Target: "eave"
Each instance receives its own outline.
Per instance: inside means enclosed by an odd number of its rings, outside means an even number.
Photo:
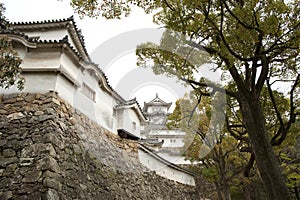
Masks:
[[[133,108],[141,120],[143,122],[147,122],[147,119],[142,110],[139,104],[136,100],[135,98],[133,99],[132,99],[128,101],[123,102],[115,106],[115,109],[120,109]]]
[[[20,32],[24,31],[28,31],[53,29],[66,28],[68,31],[71,37],[74,42],[75,47],[76,47],[83,58],[88,61],[92,61],[91,60],[87,52],[85,45],[84,38],[82,35],[80,30],[78,29],[73,17],[72,15],[71,17],[64,19],[52,20],[48,20],[32,22],[19,22],[11,23],[10,26],[13,29]]]

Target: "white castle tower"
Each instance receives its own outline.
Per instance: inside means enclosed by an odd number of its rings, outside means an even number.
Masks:
[[[162,147],[158,150],[157,154],[169,161],[176,164],[184,164],[188,163],[181,155],[183,151],[184,143],[184,138],[186,133],[178,129],[171,129],[173,130],[168,129],[166,125],[168,121],[168,117],[170,114],[168,112],[172,104],[173,103],[168,103],[164,101],[156,94],[155,98],[149,102],[144,102],[143,113],[148,118],[148,122],[144,125],[144,129],[141,133],[141,138],[152,139],[158,139],[159,141],[163,141]]]

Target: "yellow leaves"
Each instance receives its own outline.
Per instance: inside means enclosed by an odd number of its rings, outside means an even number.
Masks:
[[[130,3],[131,5],[131,1],[123,0],[100,0],[102,1],[94,0],[71,0],[70,4],[79,15],[79,16],[83,18],[84,16],[95,17],[101,16],[106,18],[109,19],[118,18],[119,20],[122,16],[126,16],[125,17],[129,15],[131,10]]]
[[[300,174],[295,172],[292,173],[287,176],[289,180],[290,179],[291,179],[295,181],[296,183],[296,181],[299,182],[300,182]]]
[[[70,5],[71,3],[71,5],[79,15],[79,16],[83,18],[84,16],[95,17],[99,16],[100,14],[99,10],[98,9],[98,1],[96,0],[90,0],[86,1],[80,0],[71,0]]]

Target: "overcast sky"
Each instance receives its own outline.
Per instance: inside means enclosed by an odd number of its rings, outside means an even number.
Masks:
[[[72,8],[69,4],[70,1],[66,0],[3,0],[4,4],[6,8],[5,16],[12,22],[17,21],[38,21],[52,19],[56,19],[67,18],[73,15],[78,26],[82,31],[85,38],[87,50],[91,52],[100,44],[106,40],[120,33],[128,31],[135,29],[144,28],[152,28],[157,27],[152,21],[152,15],[146,15],[143,11],[139,9],[135,9],[133,13],[127,18],[119,20],[107,20],[101,17],[97,19],[85,17],[84,19],[80,19],[78,15],[74,13]]]

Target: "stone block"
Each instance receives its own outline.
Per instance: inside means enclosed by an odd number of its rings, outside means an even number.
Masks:
[[[35,116],[39,116],[44,115],[44,112],[39,110],[39,111],[34,112],[34,114]]]
[[[56,152],[54,148],[51,143],[35,143],[35,144],[28,146],[22,149],[21,156],[22,158],[31,157],[41,156],[45,155],[49,155],[54,157],[56,156]]]
[[[44,178],[43,182],[43,186],[47,188],[52,188],[58,191],[61,191],[62,189],[62,187],[61,183],[57,180],[53,178]]]
[[[5,138],[0,138],[0,147],[2,147],[6,145],[7,143],[7,139]]]
[[[42,172],[34,169],[34,170],[28,173],[22,180],[22,182],[27,183],[37,182],[41,176],[42,174]]]
[[[41,199],[46,200],[60,200],[58,193],[54,190],[52,189],[48,189],[43,196],[43,198]]]
[[[7,200],[12,199],[13,196],[12,191],[7,191],[5,192],[1,192],[0,195],[0,199],[3,200]]]
[[[2,109],[0,109],[0,114],[4,114],[3,115],[8,113],[6,110]]]
[[[52,98],[52,100],[55,104],[60,105],[61,105],[60,101],[58,99],[54,98]]]
[[[73,145],[73,150],[74,154],[79,155],[83,154],[82,150],[81,149],[78,145],[74,144]]]
[[[49,156],[46,157],[38,161],[37,165],[37,169],[40,170],[49,170],[55,172],[60,172],[60,167],[58,165],[57,161],[53,158]]]
[[[5,179],[1,179],[0,186],[0,188],[10,188],[13,184],[13,180],[10,178],[3,178]]]
[[[6,173],[2,174],[6,176],[10,174],[16,173],[16,172],[18,165],[16,164],[11,164],[7,166],[5,170],[5,172]]]
[[[75,164],[71,162],[64,161],[61,166],[62,166],[63,170],[70,170],[75,169]]]
[[[14,149],[8,148],[9,149],[4,149],[3,152],[3,156],[6,157],[12,157],[16,155],[16,153]]]
[[[33,143],[32,139],[30,138],[26,138],[28,139],[23,140],[23,142],[22,142],[24,146],[32,145]],[[23,137],[26,137],[26,134],[24,134],[25,136]]]
[[[3,121],[0,121],[0,129],[2,129],[6,127],[7,126],[7,122]]]
[[[32,164],[34,160],[34,158],[20,158],[19,164],[21,165],[19,166],[28,166],[32,165]]]
[[[32,104],[33,102],[33,104],[42,105],[43,103],[43,101],[37,100],[33,100]]]
[[[0,178],[2,176],[5,169],[0,169]]]
[[[36,116],[32,116],[27,122],[27,123],[32,124],[33,123],[37,123],[38,119],[38,117]]]
[[[43,102],[45,104],[52,102],[52,97],[48,97],[50,98],[46,98]]]
[[[17,194],[19,195],[24,194],[30,194],[35,192],[39,190],[39,188],[38,184],[37,184],[33,182],[34,183],[24,183],[17,188],[16,193]]]
[[[25,176],[31,169],[31,167],[20,167],[18,172],[20,173],[18,174]]]
[[[54,109],[52,108],[46,108],[45,114],[46,113],[48,115],[56,115],[56,113]]]
[[[62,121],[61,121],[58,121],[59,124],[61,129],[63,129],[61,130],[65,132],[68,128]]]
[[[28,198],[30,200],[42,200],[42,196],[40,192],[35,192],[30,194],[29,193]]]
[[[22,113],[20,112],[17,112],[13,113],[7,116],[7,118],[9,121],[21,119],[25,117],[26,116]]]
[[[18,195],[15,199],[14,197],[14,200],[29,200],[27,195],[21,195],[19,197]]]
[[[0,167],[5,167],[10,164],[15,163],[18,161],[17,157],[13,157],[3,158],[4,157],[0,158]]]
[[[22,97],[17,97],[16,100],[17,102],[22,101],[25,99]]]
[[[4,104],[8,104],[15,103],[16,102],[16,98],[12,97],[11,98],[7,98],[3,99],[2,103]]]
[[[29,94],[23,99],[27,102],[33,102],[35,99],[35,95],[33,94]]]
[[[47,120],[53,120],[54,118],[54,116],[50,115],[42,115],[38,117],[38,121],[41,122],[43,122]]]
[[[58,173],[52,172],[48,170],[47,170],[43,173],[43,177],[46,178],[51,178],[58,179],[60,176]]]
[[[42,94],[40,93],[36,93],[35,95],[35,99],[40,99],[42,96]]]
[[[44,142],[51,143],[58,147],[60,149],[64,149],[65,146],[64,145],[63,141],[58,139],[58,137],[53,133],[46,133],[43,138],[44,138]]]

